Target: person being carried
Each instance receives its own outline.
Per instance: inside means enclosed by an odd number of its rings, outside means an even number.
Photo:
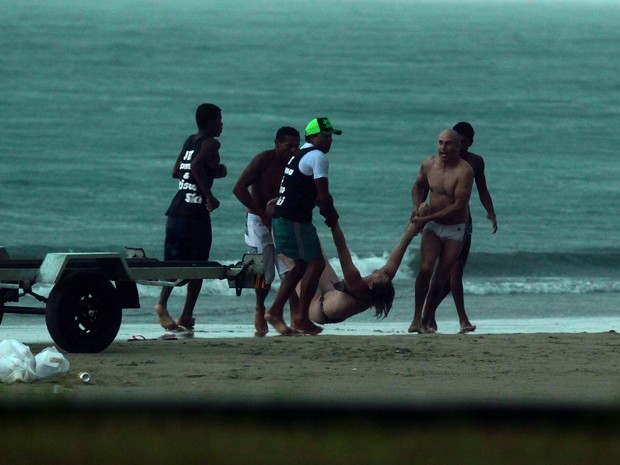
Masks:
[[[368,276],[362,277],[360,272],[354,264],[343,233],[339,225],[332,228],[332,236],[336,247],[344,278],[340,280],[328,262],[319,282],[318,290],[310,305],[309,314],[312,321],[321,325],[341,322],[372,307],[377,318],[386,318],[392,306],[395,293],[392,281],[396,274],[409,245],[420,229],[419,223],[409,223],[399,243],[393,250],[384,266],[374,271]],[[419,209],[419,214],[424,215],[428,210],[424,203]]]
[[[264,318],[265,310],[265,301],[271,288],[271,284],[275,277],[276,267],[281,279],[288,270],[285,264],[275,253],[274,243],[271,231],[271,214],[267,213],[269,202],[277,196],[280,183],[287,163],[299,148],[300,142],[300,136],[298,131],[291,127],[281,127],[277,132],[275,138],[275,147],[257,154],[242,172],[233,188],[233,193],[247,209],[247,220],[245,242],[263,256],[265,288],[256,288],[256,300],[254,324],[256,336],[265,336],[268,332],[268,326]],[[297,296],[294,292],[289,300],[292,309],[297,305]]]
[[[444,287],[449,280],[451,271],[458,258],[462,248],[468,219],[468,204],[473,186],[474,174],[470,165],[459,156],[461,142],[460,135],[452,129],[446,129],[440,133],[437,144],[437,154],[425,159],[421,166],[413,188],[414,206],[411,221],[423,227],[420,250],[420,261],[418,274],[415,283],[415,303],[414,316],[408,332],[430,333],[437,331],[433,326],[436,310],[440,302]],[[429,213],[423,216],[419,214],[419,208],[426,193],[430,188]]]
[[[334,129],[328,118],[314,118],[305,129],[306,142],[289,161],[284,171],[274,212],[272,223],[276,252],[284,255],[294,261],[294,267],[284,276],[277,294],[270,308],[265,314],[265,320],[270,324],[282,335],[291,335],[295,331],[313,335],[319,334],[323,329],[311,321],[308,315],[310,303],[315,294],[320,276],[325,266],[321,247],[317,232],[312,222],[312,213],[317,203],[328,227],[332,228],[337,225],[338,217],[328,185],[328,174],[329,162],[326,155],[330,150],[334,133],[338,135],[343,131]],[[293,310],[290,329],[283,320],[283,306],[301,281],[299,305]]]
[[[208,261],[212,242],[212,234],[210,214],[219,207],[220,203],[211,190],[214,179],[226,177],[227,171],[226,166],[220,163],[220,143],[215,139],[221,135],[223,128],[221,109],[215,105],[207,103],[200,105],[196,111],[196,123],[199,131],[186,139],[173,167],[172,176],[179,180],[179,187],[167,211],[166,234],[164,250],[164,260]],[[188,280],[187,293],[184,308],[179,318],[175,321],[168,312],[167,304],[173,288],[169,286],[163,287],[155,310],[162,327],[168,330],[181,330],[189,333],[194,327],[193,311],[202,286],[202,279]]]

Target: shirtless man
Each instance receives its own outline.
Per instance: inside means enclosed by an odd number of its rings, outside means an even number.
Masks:
[[[462,159],[469,163],[474,171],[474,177],[479,199],[487,214],[487,218],[491,223],[491,233],[496,234],[498,227],[494,205],[486,183],[485,164],[483,157],[469,151],[474,139],[474,128],[467,122],[459,122],[453,128],[461,137],[461,144],[460,155]],[[451,293],[453,298],[459,319],[460,328],[459,333],[475,332],[476,328],[470,321],[465,308],[463,285],[462,279],[470,248],[473,230],[471,214],[470,213],[462,250],[452,271],[449,283],[445,286],[441,301]],[[437,330],[436,322],[432,320],[431,325]]]
[[[271,215],[267,214],[267,205],[270,200],[277,197],[280,184],[286,165],[291,157],[299,149],[300,141],[299,131],[291,127],[282,127],[277,131],[274,148],[257,154],[242,172],[233,189],[233,193],[247,209],[247,224],[245,240],[248,245],[263,255],[265,288],[256,288],[256,307],[254,323],[256,336],[265,336],[268,331],[268,325],[264,318],[265,310],[265,301],[275,277],[275,267],[282,277],[287,271],[287,267],[280,259],[276,257],[274,244],[271,232]],[[297,296],[294,292],[289,300],[292,309],[296,304]]]
[[[474,172],[470,165],[460,157],[461,136],[453,129],[446,129],[439,134],[437,149],[437,154],[426,159],[422,164],[413,188],[414,206],[411,222],[425,224],[422,232],[420,265],[415,284],[415,303],[414,318],[407,332],[431,333],[436,331],[433,325],[436,310],[442,298],[443,290],[449,279],[451,271],[458,258],[462,248],[468,219],[468,205],[474,181]],[[417,215],[427,189],[430,189],[429,214],[424,216]]]
[[[474,139],[474,130],[470,123],[464,122],[459,122],[453,128],[461,137],[461,145],[460,156],[473,168],[475,183],[480,201],[487,213],[487,218],[491,223],[491,233],[496,234],[498,226],[492,198],[487,187],[485,172],[485,165],[483,157],[469,151]],[[477,327],[470,322],[465,309],[462,279],[471,244],[472,232],[472,220],[470,214],[468,226],[462,251],[451,273],[450,286],[445,288],[443,297],[452,292],[460,324],[460,333],[474,332]]]

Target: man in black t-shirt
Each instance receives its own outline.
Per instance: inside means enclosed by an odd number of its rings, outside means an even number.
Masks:
[[[201,104],[196,111],[197,133],[187,138],[173,168],[172,177],[179,179],[179,188],[166,213],[167,218],[164,260],[208,261],[212,239],[210,213],[219,207],[220,203],[211,190],[215,178],[225,177],[227,173],[225,165],[221,164],[219,152],[220,144],[216,139],[221,134],[223,127],[220,108],[212,104]],[[181,315],[175,322],[168,312],[167,303],[173,288],[167,286],[162,288],[159,301],[155,307],[161,326],[168,330],[175,330],[190,335],[194,325],[193,311],[202,286],[202,279],[188,281],[187,298]]]
[[[265,320],[269,323],[282,335],[289,335],[294,331],[315,335],[323,330],[315,325],[308,317],[310,303],[316,292],[320,276],[325,266],[323,255],[317,232],[312,222],[312,214],[314,207],[318,204],[321,214],[326,218],[325,223],[331,228],[337,225],[338,218],[328,186],[328,173],[329,163],[326,155],[330,150],[333,134],[340,135],[342,131],[334,129],[328,118],[314,118],[305,129],[306,142],[289,161],[285,169],[276,203],[272,227],[276,249],[276,253],[282,254],[294,261],[294,267],[284,276],[279,290],[269,311],[265,313]],[[300,281],[299,305],[293,310],[291,318],[291,329],[283,321],[283,306]]]

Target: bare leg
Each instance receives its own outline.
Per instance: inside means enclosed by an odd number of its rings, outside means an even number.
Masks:
[[[462,248],[462,241],[448,240],[443,242],[441,252],[430,288],[429,289],[422,317],[420,329],[421,332],[434,332],[437,330],[432,327],[431,323],[435,318],[435,313],[443,295],[443,290],[450,277],[451,272]]]
[[[304,274],[300,289],[299,302],[291,317],[291,328],[297,330],[306,334],[315,335],[319,334],[323,329],[312,322],[309,317],[309,307],[313,297],[315,296],[320,277],[325,267],[325,262],[323,257],[310,261]]]
[[[450,280],[448,280],[443,287],[441,296],[439,304],[449,295],[451,291]],[[436,321],[436,316],[433,316],[428,325],[436,331],[438,327]]]
[[[298,312],[300,303],[298,295],[296,291],[292,292],[289,298],[290,315],[291,321],[292,321],[294,317]]]
[[[155,310],[159,320],[160,324],[164,329],[171,330],[176,329],[178,326],[176,322],[172,319],[167,309],[167,303],[174,287],[166,286],[161,289],[160,297],[158,302],[155,306]]]
[[[299,303],[298,291],[300,286],[299,281],[296,286],[295,291],[291,292],[288,300],[289,304],[291,321],[297,310]],[[282,255],[278,256],[287,264],[288,271],[280,278],[282,278],[288,274],[290,270],[294,267],[294,261]],[[264,314],[263,319],[264,321]]]
[[[308,315],[311,321],[322,323],[323,317],[320,313],[320,309],[314,304],[316,297],[334,289],[333,283],[337,282],[341,279],[336,274],[323,250],[323,257],[325,264],[325,266],[320,276],[317,289],[310,302]],[[291,321],[293,321],[299,313],[297,307],[299,304],[299,296],[301,293],[301,283],[303,280],[297,285],[296,292],[290,297],[295,300],[295,302],[291,301]]]
[[[268,326],[265,320],[265,301],[268,294],[271,288],[271,284],[267,284],[265,288],[261,288],[255,289],[256,299],[255,318],[254,322],[255,330],[255,336],[260,337],[265,336],[268,332]]]
[[[432,271],[420,270],[416,278],[415,285],[415,308],[413,321],[408,329],[408,333],[419,332],[420,328],[420,324],[422,316],[422,312],[428,291],[431,277]]]
[[[193,329],[194,325],[193,311],[202,287],[202,280],[198,279],[199,280],[190,280],[188,283],[187,294],[183,311],[177,322],[177,324],[189,329]]]
[[[270,324],[282,335],[293,335],[292,331],[286,324],[283,319],[283,313],[284,305],[294,291],[297,284],[302,278],[306,269],[307,262],[303,260],[295,260],[295,266],[288,272],[287,272],[282,280],[281,285],[273,302],[270,308],[265,314],[265,320]]]
[[[415,305],[413,321],[408,329],[408,333],[419,332],[422,317],[422,313],[432,278],[437,258],[441,249],[441,243],[438,237],[433,232],[423,233],[420,248],[421,256],[420,265],[415,283]]]
[[[464,295],[462,279],[463,275],[463,263],[459,259],[453,268],[450,280],[450,286],[459,319],[460,327],[460,333],[475,332],[476,326],[471,324],[467,315],[464,302]]]
[[[419,333],[435,333],[437,330],[435,319],[435,312],[437,307],[438,307],[441,296],[441,292],[443,287],[443,283],[435,282],[434,279],[429,288],[421,321],[419,327]]]

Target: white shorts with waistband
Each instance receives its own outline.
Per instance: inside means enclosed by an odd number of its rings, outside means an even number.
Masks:
[[[463,242],[465,235],[466,229],[466,223],[447,225],[441,224],[433,221],[429,221],[423,229],[423,232],[426,233],[430,231],[437,235],[442,242],[449,240],[455,240]]]
[[[262,222],[260,216],[248,212],[245,236],[245,241],[247,245],[254,249],[255,252],[263,254],[265,284],[271,284],[275,277],[275,269],[277,269],[278,273],[281,278],[289,270],[285,263],[275,254],[275,248],[273,238],[271,232]]]

